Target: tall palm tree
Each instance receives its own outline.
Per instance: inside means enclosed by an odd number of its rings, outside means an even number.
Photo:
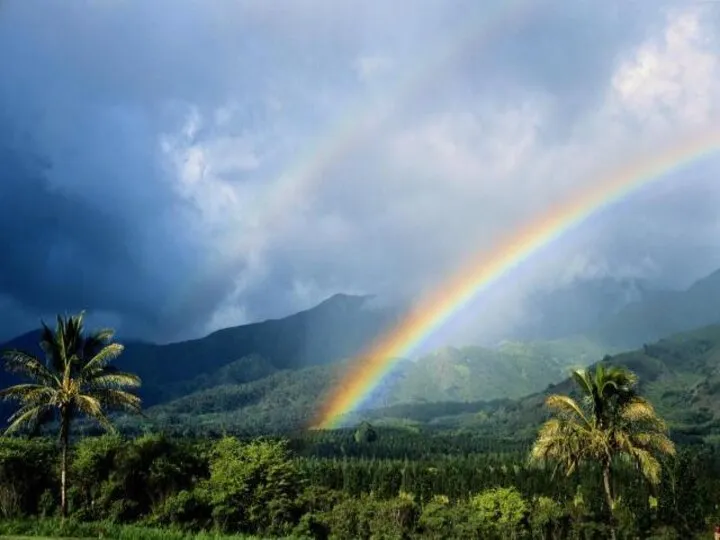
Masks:
[[[17,350],[5,351],[2,356],[6,370],[18,375],[26,381],[0,391],[0,400],[13,400],[20,403],[20,408],[9,419],[5,435],[27,428],[36,433],[43,424],[55,420],[59,421],[59,440],[61,448],[61,512],[64,517],[67,513],[67,476],[69,437],[72,421],[80,414],[96,421],[107,430],[116,431],[105,412],[112,409],[140,412],[141,398],[125,389],[140,387],[141,381],[136,375],[122,372],[109,364],[123,352],[123,345],[111,342],[114,334],[113,330],[107,328],[84,336],[83,323],[84,313],[78,315],[57,318],[57,326],[53,332],[44,322],[40,343],[45,357],[44,361],[30,354]]]
[[[541,428],[530,456],[531,462],[552,462],[556,465],[555,470],[562,469],[570,476],[583,463],[595,463],[600,465],[603,476],[603,485],[612,525],[616,501],[611,482],[612,466],[619,460],[629,460],[635,463],[641,473],[651,484],[656,485],[660,482],[661,464],[659,458],[664,455],[675,455],[675,448],[667,433],[667,425],[659,418],[650,402],[637,394],[637,375],[622,367],[606,367],[600,364],[593,371],[575,370],[572,376],[582,395],[582,399],[578,401],[569,396],[551,394],[546,400],[546,406],[555,413]],[[615,538],[614,527],[611,527],[612,538]]]

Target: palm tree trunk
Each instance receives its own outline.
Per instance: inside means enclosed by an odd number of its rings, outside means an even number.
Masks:
[[[67,516],[67,478],[68,458],[69,436],[69,415],[67,409],[62,408],[60,413],[61,417],[60,437],[61,449],[61,515],[63,519]]]
[[[605,463],[603,467],[603,482],[606,499],[608,507],[609,516],[610,536],[611,540],[615,540],[616,538],[614,511],[614,499],[612,493],[611,478],[610,463]]]

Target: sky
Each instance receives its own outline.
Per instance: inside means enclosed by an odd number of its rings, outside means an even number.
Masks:
[[[49,3],[38,0],[3,0],[0,11],[0,339],[11,337],[60,312],[88,309],[94,323],[115,325],[124,335],[163,342],[197,336],[212,330],[303,310],[338,292],[375,294],[390,302],[411,301],[436,288],[468,257],[497,245],[501,238],[552,205],[592,186],[601,172],[629,162],[642,151],[704,131],[720,121],[720,2],[667,0],[523,0],[510,2],[465,0],[78,0]],[[682,287],[720,266],[720,158],[710,155],[602,212],[542,252],[489,294],[475,314],[484,325],[511,324],[528,292],[595,277],[643,278],[659,286]]]

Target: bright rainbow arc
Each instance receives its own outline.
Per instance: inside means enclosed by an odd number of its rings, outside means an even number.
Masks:
[[[720,149],[720,131],[692,138],[661,153],[656,151],[592,183],[593,187],[561,205],[556,206],[537,220],[532,221],[502,244],[500,248],[483,255],[416,306],[402,322],[364,354],[355,360],[341,382],[320,409],[314,428],[332,429],[344,415],[359,407],[401,357],[408,356],[427,336],[440,327],[456,312],[512,269],[597,212],[671,172]]]

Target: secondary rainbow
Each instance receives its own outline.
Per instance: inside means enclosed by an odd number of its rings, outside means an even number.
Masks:
[[[269,217],[283,215],[289,207],[296,205],[300,194],[309,190],[324,180],[330,168],[339,162],[355,149],[359,148],[381,129],[386,121],[402,106],[422,92],[438,78],[438,73],[470,51],[476,53],[489,45],[495,39],[507,35],[514,27],[522,24],[539,5],[531,0],[499,0],[488,6],[468,12],[460,27],[452,30],[451,35],[446,41],[429,49],[418,48],[416,56],[419,60],[410,67],[399,66],[390,86],[383,91],[379,100],[374,101],[363,94],[358,102],[347,106],[348,114],[344,114],[286,170],[280,176],[257,206],[267,221]]]
[[[456,61],[465,53],[485,50],[494,39],[508,35],[515,27],[519,27],[541,6],[534,0],[496,0],[490,5],[465,13],[461,27],[452,30],[447,40],[431,48],[418,47],[416,56],[419,60],[408,67],[400,66],[397,74],[382,94],[381,107],[365,94],[347,108],[347,114],[343,114],[320,136],[309,144],[275,180],[267,184],[267,188],[250,207],[245,217],[255,228],[252,236],[262,238],[267,234],[275,234],[274,229],[268,233],[268,227],[284,226],[289,209],[295,209],[315,187],[327,179],[329,170],[379,132],[398,107],[410,101],[435,81],[442,69]],[[246,258],[248,249],[246,244],[239,245],[234,236],[221,243],[216,257],[206,261],[207,269],[199,274],[217,276],[234,272]],[[196,295],[205,293],[199,283],[189,287],[179,301],[181,305],[193,303]]]
[[[342,416],[356,409],[379,384],[400,358],[409,356],[418,345],[435,330],[441,327],[447,319],[512,269],[599,210],[627,196],[638,189],[663,177],[668,173],[720,149],[720,131],[687,138],[681,144],[656,150],[592,182],[591,188],[554,207],[537,219],[533,220],[502,243],[498,249],[483,254],[417,305],[402,322],[353,362],[339,385],[335,388],[320,409],[313,427],[323,429],[334,428]]]

